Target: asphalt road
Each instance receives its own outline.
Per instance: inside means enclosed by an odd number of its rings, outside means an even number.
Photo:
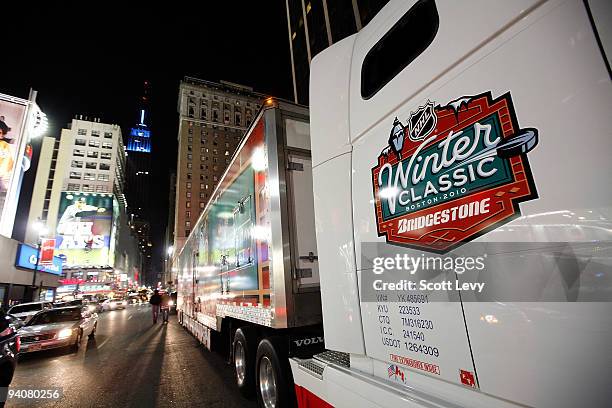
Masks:
[[[100,313],[97,333],[94,339],[84,339],[79,351],[75,353],[65,350],[52,350],[34,353],[21,357],[10,388],[45,389],[51,387],[63,388],[63,397],[56,401],[19,401],[13,398],[7,402],[6,407],[35,406],[50,407],[256,407],[256,402],[241,397],[235,385],[232,367],[218,354],[207,351],[187,332],[177,323],[175,314],[170,317],[170,323],[166,325],[158,323],[153,327],[149,305],[139,306],[135,305],[123,310]]]

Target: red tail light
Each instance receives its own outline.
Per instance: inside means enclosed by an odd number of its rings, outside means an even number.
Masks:
[[[21,341],[20,336],[17,336],[16,341],[16,351],[19,352],[20,350],[21,345]]]

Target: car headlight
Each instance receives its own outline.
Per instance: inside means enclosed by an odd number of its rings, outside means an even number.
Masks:
[[[59,331],[58,335],[58,339],[66,339],[72,336],[73,330],[71,329],[66,328]]]
[[[174,304],[174,303],[171,299],[168,303],[169,306],[173,306]]]

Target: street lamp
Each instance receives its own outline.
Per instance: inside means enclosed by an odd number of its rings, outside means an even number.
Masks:
[[[39,262],[41,254],[42,241],[42,237],[48,233],[48,230],[44,223],[39,219],[33,223],[33,229],[37,232],[38,236],[37,247],[36,261],[33,275],[32,284],[32,288],[33,292],[32,296],[32,300],[36,302],[35,295],[37,270],[38,270]]]

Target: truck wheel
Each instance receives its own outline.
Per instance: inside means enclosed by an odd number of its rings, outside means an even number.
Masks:
[[[256,331],[249,327],[244,327],[236,330],[233,342],[233,356],[236,382],[240,391],[244,396],[248,397],[253,395],[255,376],[256,336]]]
[[[259,344],[257,351],[256,386],[258,406],[268,408],[279,408],[292,407],[296,406],[296,402],[293,378],[288,359],[287,345],[285,339],[281,337],[270,337],[262,340]]]

